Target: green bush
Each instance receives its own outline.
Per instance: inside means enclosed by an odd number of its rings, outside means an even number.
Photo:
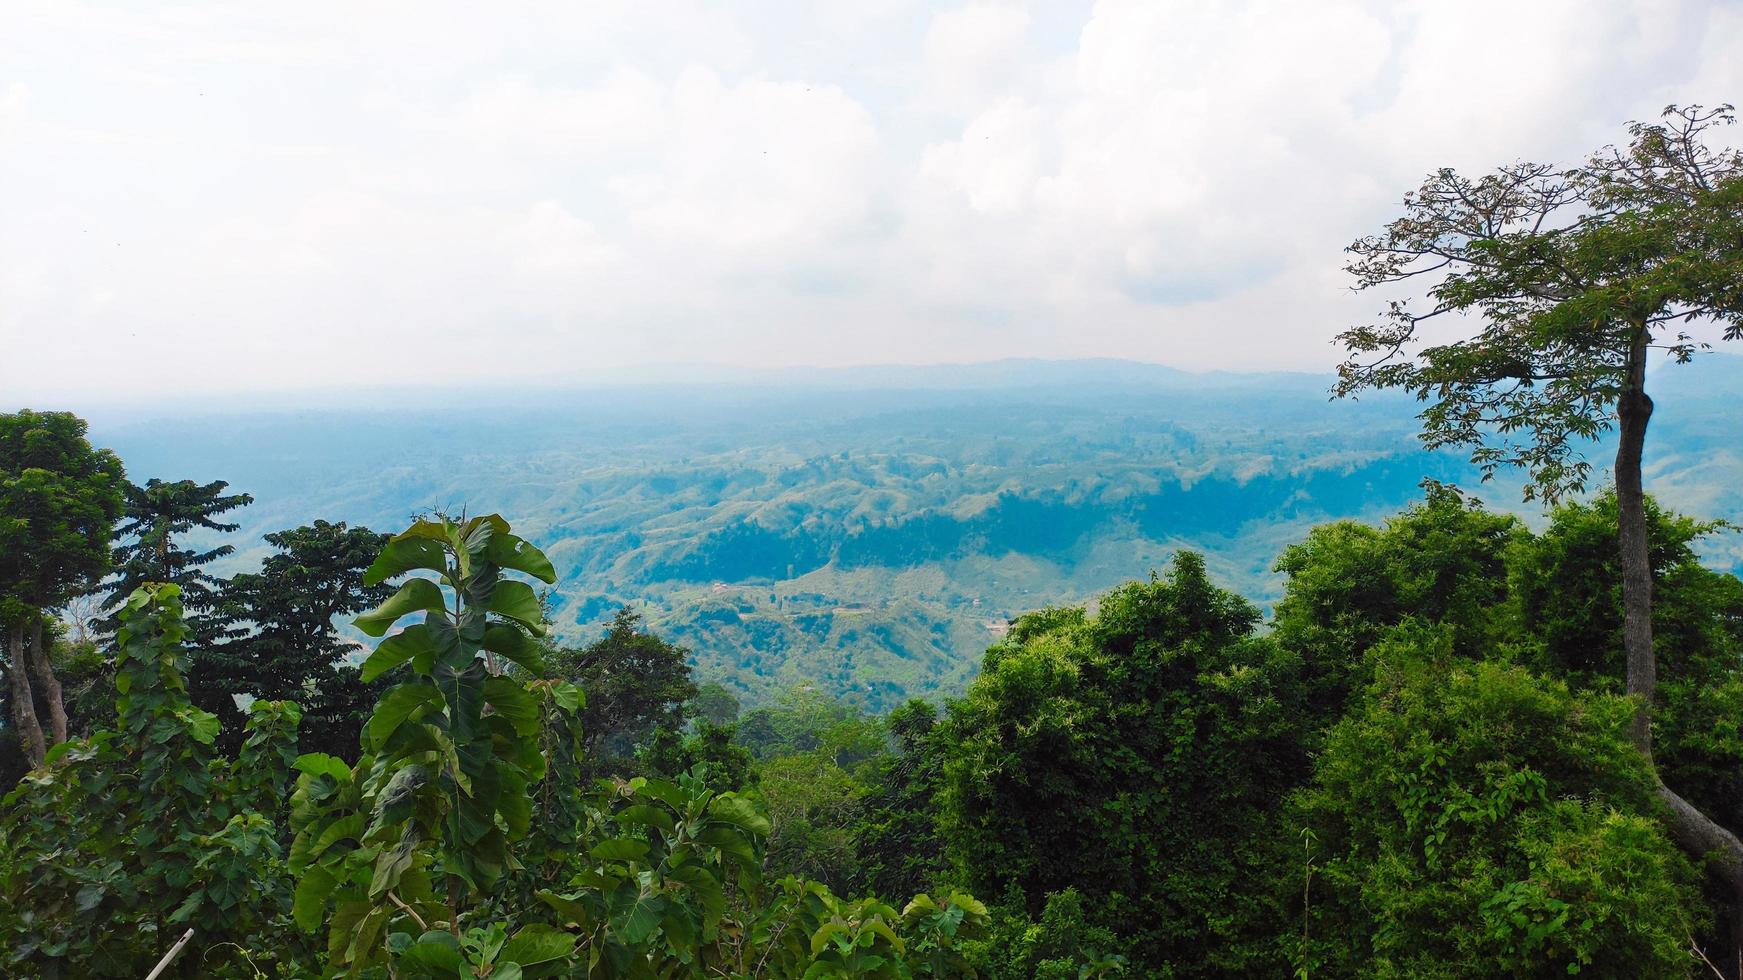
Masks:
[[[1450,630],[1405,624],[1377,650],[1376,678],[1349,715],[1332,728],[1316,761],[1315,784],[1295,797],[1294,808],[1311,832],[1304,933],[1294,946],[1297,968],[1310,975],[1398,977],[1538,976],[1688,977],[1691,970],[1690,940],[1704,917],[1691,866],[1657,824],[1653,772],[1626,736],[1633,709],[1626,699],[1602,694],[1581,695],[1521,667],[1455,658]]]

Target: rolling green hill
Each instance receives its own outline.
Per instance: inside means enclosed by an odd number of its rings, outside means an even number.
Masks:
[[[321,517],[392,530],[428,507],[502,512],[549,553],[563,577],[552,599],[561,635],[589,637],[619,604],[634,603],[657,629],[690,648],[701,671],[757,700],[807,680],[881,710],[909,695],[959,691],[1009,617],[1043,605],[1086,602],[1116,583],[1150,574],[1178,548],[1200,549],[1223,584],[1262,600],[1276,595],[1270,563],[1311,525],[1339,517],[1376,518],[1402,507],[1425,478],[1460,483],[1497,507],[1518,508],[1516,485],[1479,485],[1459,456],[1424,454],[1414,438],[1413,403],[1395,398],[1329,403],[1326,379],[1309,375],[1194,375],[1131,362],[1012,362],[954,367],[763,374],[563,391],[404,391],[390,404],[333,394],[323,410],[217,411],[197,406],[95,415],[94,439],[121,452],[133,477],[225,479],[258,499],[243,513],[237,568],[259,561],[261,534]],[[1660,371],[1649,480],[1667,502],[1705,516],[1743,519],[1743,460],[1737,441],[1743,358],[1717,356]],[[1736,536],[1715,543],[1713,559],[1735,568],[1743,559]]]

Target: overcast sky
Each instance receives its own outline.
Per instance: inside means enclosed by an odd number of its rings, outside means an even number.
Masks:
[[[775,366],[1113,356],[1198,368],[1325,369],[1337,359],[1328,338],[1374,305],[1345,291],[1341,247],[1389,218],[1398,197],[1434,167],[1482,168],[1520,158],[1572,160],[1670,102],[1743,102],[1743,3],[1594,0],[974,3],[963,6],[884,0],[695,4],[669,2],[113,3],[7,0],[0,7],[0,403],[307,386],[590,378],[624,366],[681,363]]]

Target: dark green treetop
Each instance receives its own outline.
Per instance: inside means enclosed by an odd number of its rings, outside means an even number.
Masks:
[[[189,614],[190,639],[199,647],[210,647],[225,631],[219,615],[221,580],[204,571],[209,564],[233,553],[234,547],[227,544],[203,551],[188,550],[177,540],[196,529],[224,533],[234,532],[240,525],[215,520],[219,516],[252,503],[253,497],[247,494],[226,494],[227,481],[198,484],[191,480],[168,482],[153,477],[143,486],[129,484],[126,490],[125,521],[115,532],[124,542],[113,553],[118,576],[104,609],[113,609],[145,583],[162,582],[178,585]]]
[[[1031,916],[1041,914],[1047,895],[1075,887],[1139,972],[1172,969],[1172,976],[1275,975],[1284,965],[1271,933],[1281,912],[1268,890],[1268,856],[1250,842],[1269,838],[1281,798],[1306,775],[1307,759],[1289,692],[1293,669],[1268,638],[1253,635],[1260,615],[1252,605],[1211,583],[1199,555],[1183,551],[1164,577],[1112,590],[1092,618],[1079,610],[1046,612],[1021,619],[985,657],[981,675],[931,734],[943,753],[945,836],[950,857],[978,894],[1023,893]]]
[[[346,654],[358,649],[340,635],[334,619],[371,609],[393,593],[390,585],[364,585],[364,574],[389,538],[365,528],[318,520],[314,523],[264,536],[279,552],[266,558],[258,572],[237,574],[225,591],[226,612],[243,626],[243,635],[224,645],[223,654],[234,672],[225,686],[228,693],[246,693],[266,699],[294,699],[305,705],[304,748],[353,758],[357,750],[359,731],[374,697],[361,682],[356,668],[343,662]]]
[[[0,620],[60,605],[101,577],[110,566],[109,542],[113,523],[121,515],[125,474],[120,460],[110,450],[93,448],[86,438],[87,424],[72,413],[23,411],[0,415]]]
[[[553,672],[587,691],[587,701],[581,716],[588,761],[596,775],[633,759],[637,749],[650,743],[658,729],[682,730],[699,691],[692,679],[687,651],[643,630],[641,615],[627,607],[619,610],[603,638],[583,648],[561,650],[551,655]]]
[[[111,527],[120,510],[125,476],[119,459],[110,451],[94,449],[86,439],[87,423],[72,414],[25,411],[0,416],[0,633],[3,637],[11,735],[18,739],[23,756],[33,765],[43,761],[49,743],[65,741],[69,729],[62,688],[43,642],[45,612],[89,591],[107,568]],[[39,694],[47,707],[49,731],[45,733],[35,705]]]
[[[879,758],[869,780],[871,785],[864,803],[864,816],[855,833],[865,886],[876,894],[905,894],[928,889],[942,878],[948,866],[944,859],[944,843],[939,834],[938,808],[943,790],[943,754],[931,737],[938,723],[938,710],[923,700],[913,699],[890,712],[885,721],[895,747],[894,753]]]

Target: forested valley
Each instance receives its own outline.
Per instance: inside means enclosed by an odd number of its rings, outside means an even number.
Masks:
[[[1743,338],[1743,156],[1707,145],[1728,112],[1677,108],[1576,168],[1516,167],[1472,178],[1441,170],[1405,200],[1403,217],[1350,247],[1357,288],[1383,290],[1437,271],[1428,315],[1391,301],[1380,324],[1349,330],[1335,396],[1403,389],[1427,451],[1375,465],[1360,439],[1295,447],[1296,462],[1196,458],[1193,427],[1130,435],[1165,440],[1197,473],[1147,481],[1080,445],[1093,486],[1051,471],[1053,496],[940,459],[930,486],[901,452],[874,460],[902,491],[855,502],[854,457],[809,453],[795,469],[818,471],[835,521],[782,520],[780,506],[721,506],[716,526],[620,567],[609,545],[647,546],[622,528],[534,534],[515,512],[442,500],[403,523],[367,526],[217,481],[142,475],[69,411],[0,414],[0,613],[6,665],[0,759],[0,973],[23,977],[1385,977],[1738,977],[1743,960],[1743,588],[1729,555],[1734,485],[1696,496],[1721,513],[1686,513],[1646,492],[1662,476],[1669,496],[1724,463],[1736,430],[1684,431],[1694,463],[1679,472],[1648,453],[1649,377],[1673,419],[1671,377],[1724,377],[1694,323]],[[1166,560],[1127,568],[1086,602],[1004,593],[978,663],[927,678],[765,671],[748,684],[727,658],[698,659],[687,646],[724,616],[664,632],[620,586],[635,569],[667,562],[638,584],[753,582],[785,616],[796,553],[829,576],[942,562],[958,575],[1023,551],[986,543],[1013,533],[1075,575],[1119,562],[1095,538],[1114,525],[1169,546]],[[1179,545],[1185,533],[1244,528],[1278,512],[1294,523],[1261,565]],[[1471,333],[1402,357],[1422,321],[1450,309],[1470,316]],[[1224,508],[1195,526],[1176,496],[1201,479]],[[1330,520],[1325,501],[1378,486],[1386,505]],[[255,506],[294,516],[253,544],[236,533]],[[1472,495],[1486,485],[1532,501],[1525,517]],[[578,606],[576,566],[618,575]],[[1013,451],[980,435],[971,434],[965,458]],[[495,447],[522,445],[534,428],[507,425]],[[452,457],[485,451],[453,427]],[[645,472],[629,509],[662,492]],[[918,531],[903,507],[930,492]]]

